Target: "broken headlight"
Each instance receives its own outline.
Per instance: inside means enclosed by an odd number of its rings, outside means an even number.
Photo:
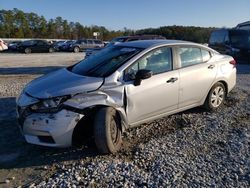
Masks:
[[[39,112],[54,112],[59,111],[60,108],[62,103],[66,101],[69,98],[65,96],[63,97],[58,97],[49,99],[45,99],[41,100],[37,103],[30,106],[30,108],[32,111]]]

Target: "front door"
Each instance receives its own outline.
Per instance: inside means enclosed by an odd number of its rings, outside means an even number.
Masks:
[[[127,106],[126,111],[128,118],[128,123],[131,125],[140,123],[145,121],[151,118],[159,116],[167,112],[172,111],[177,109],[178,102],[179,74],[178,70],[173,70],[172,55],[171,48],[167,47],[163,47],[154,50],[148,53],[140,59],[125,71],[125,78],[126,82],[125,88],[127,99]],[[138,70],[142,70],[140,69],[145,69],[153,71],[153,77],[143,80],[140,85],[136,86],[133,83],[134,76]]]

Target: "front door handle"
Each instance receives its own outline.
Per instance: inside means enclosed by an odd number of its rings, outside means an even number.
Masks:
[[[179,79],[177,77],[173,77],[171,78],[165,82],[169,83],[173,83]]]
[[[212,69],[216,66],[213,65],[210,65],[209,64],[208,69]]]

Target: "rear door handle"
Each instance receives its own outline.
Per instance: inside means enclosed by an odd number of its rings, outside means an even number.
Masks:
[[[179,79],[176,77],[175,78],[173,77],[166,81],[168,83],[173,83]]]
[[[212,69],[216,66],[213,65],[210,65],[209,64],[208,69]]]

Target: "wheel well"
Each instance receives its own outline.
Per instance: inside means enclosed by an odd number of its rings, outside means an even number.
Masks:
[[[228,93],[228,86],[226,82],[222,80],[221,81],[217,81],[223,84],[225,88],[226,92],[226,96]]]
[[[82,144],[87,144],[92,140],[94,135],[93,134],[94,128],[93,130],[93,125],[96,112],[101,108],[106,107],[110,107],[108,106],[102,105],[99,105],[91,107],[84,109],[83,113],[85,116],[81,118],[75,127],[73,132],[72,139],[72,145],[79,146],[84,145]],[[116,114],[118,115],[120,121],[122,120],[121,115],[118,110],[116,110]],[[122,128],[121,126],[121,130],[123,130]],[[121,125],[122,127],[122,122]]]

